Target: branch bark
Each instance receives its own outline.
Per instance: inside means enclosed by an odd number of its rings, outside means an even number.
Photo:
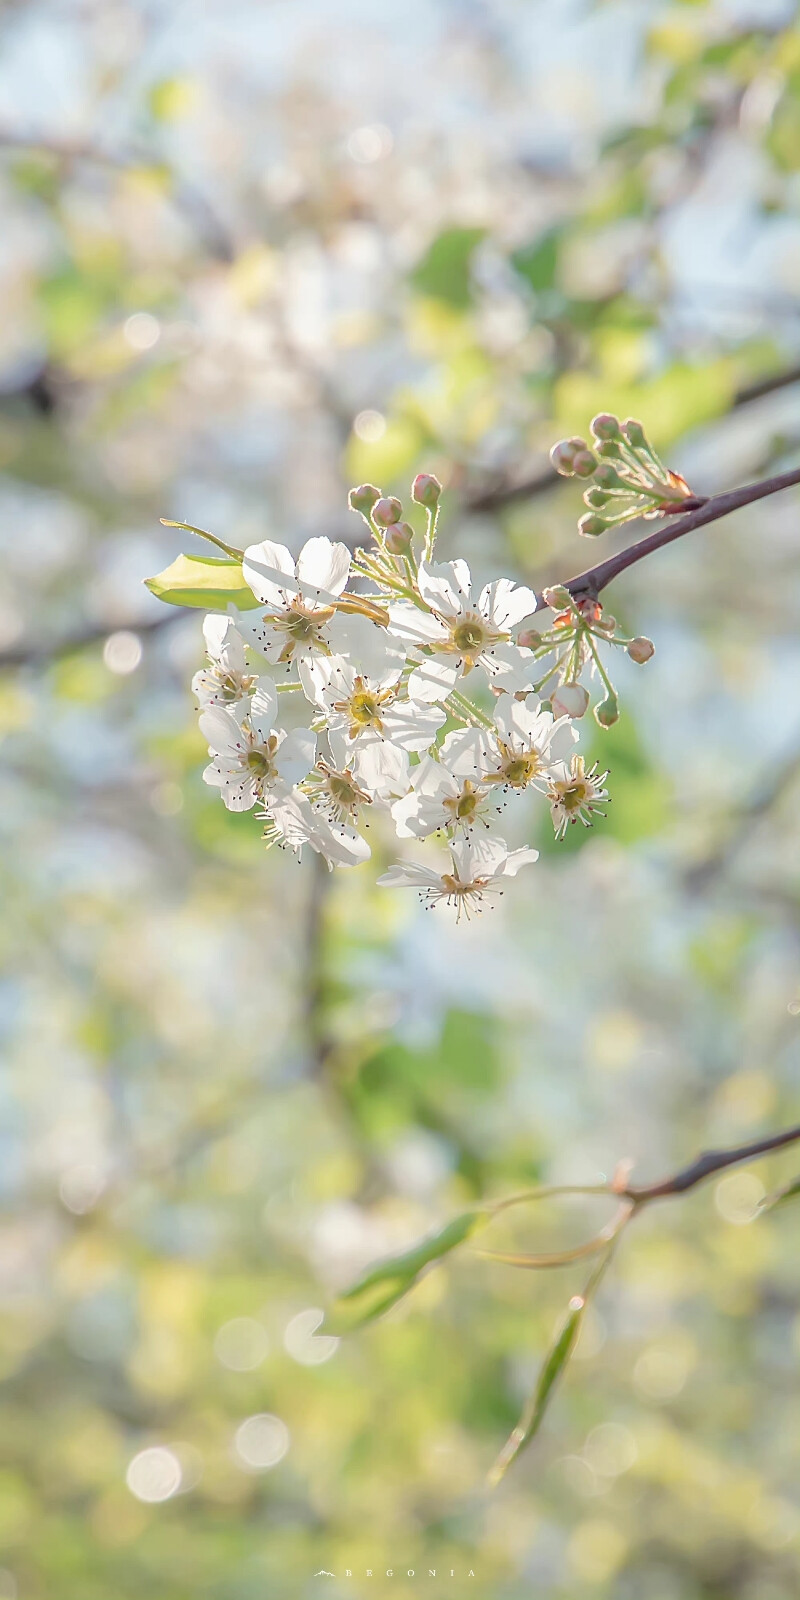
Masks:
[[[752,1143],[723,1150],[711,1150],[701,1153],[691,1164],[669,1177],[651,1185],[630,1185],[615,1191],[638,1206],[653,1200],[685,1193],[717,1173],[727,1168],[756,1158],[800,1141],[800,1124],[785,1131]]]
[[[587,596],[595,597],[615,578],[642,559],[693,531],[725,516],[740,508],[800,483],[800,467],[788,472],[709,499],[695,509],[680,517],[665,521],[651,534],[565,582],[563,586],[576,598]],[[546,603],[540,599],[538,609],[543,609]]]

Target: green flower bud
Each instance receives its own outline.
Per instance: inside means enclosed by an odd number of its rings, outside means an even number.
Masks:
[[[442,493],[442,485],[434,474],[421,473],[414,479],[411,492],[413,501],[429,510],[435,510]]]
[[[621,430],[619,421],[617,417],[608,413],[600,413],[593,418],[591,425],[591,429],[595,438],[604,441],[618,440],[621,436]]]
[[[407,553],[411,548],[413,540],[413,529],[407,522],[393,523],[386,529],[384,539],[386,548],[392,555],[402,555]]]
[[[655,650],[655,646],[649,638],[643,636],[639,636],[632,639],[627,647],[627,652],[630,658],[638,664],[643,664],[653,657]]]
[[[596,482],[600,487],[608,489],[617,488],[625,488],[630,490],[630,485],[625,483],[616,470],[608,461],[601,460],[596,471]]]
[[[595,513],[589,513],[580,518],[578,525],[578,530],[580,534],[591,537],[595,537],[605,532],[609,524],[599,515]]]
[[[365,484],[350,490],[348,497],[348,502],[351,509],[357,512],[368,520],[373,507],[380,498],[380,490],[373,485]]]
[[[593,486],[586,491],[584,496],[584,500],[587,505],[595,509],[601,509],[610,503],[612,498],[610,494],[598,487]]]
[[[647,448],[647,441],[643,426],[640,422],[634,419],[627,419],[623,425],[623,431],[628,441],[634,449],[638,449]]]
[[[395,497],[381,497],[374,504],[372,510],[373,520],[378,526],[386,528],[398,522],[402,514],[402,505],[399,499]]]
[[[601,458],[607,460],[622,460],[622,452],[618,442],[611,440],[605,440],[597,446],[597,455]]]
[[[598,462],[595,456],[587,449],[575,453],[573,464],[573,470],[576,475],[583,478],[591,477],[596,470]]]
[[[595,721],[603,728],[611,727],[619,718],[619,708],[616,694],[611,693],[601,703],[594,708]]]

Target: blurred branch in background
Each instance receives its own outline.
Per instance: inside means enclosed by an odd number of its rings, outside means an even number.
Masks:
[[[66,171],[82,164],[127,171],[146,169],[164,170],[169,175],[169,185],[164,191],[166,201],[184,215],[195,231],[198,241],[210,256],[228,264],[235,259],[237,247],[232,233],[205,196],[196,186],[174,171],[157,151],[137,145],[116,149],[82,140],[70,140],[22,133],[0,126],[0,150],[29,152],[49,157]]]

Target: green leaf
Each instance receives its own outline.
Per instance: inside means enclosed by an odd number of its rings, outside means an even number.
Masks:
[[[174,605],[224,611],[231,602],[241,610],[254,609],[260,604],[243,578],[241,562],[227,557],[222,558],[181,554],[163,572],[145,581],[146,585],[156,597]]]
[[[406,1252],[378,1264],[367,1272],[355,1285],[343,1292],[326,1318],[324,1332],[346,1332],[365,1325],[386,1311],[413,1287],[425,1267],[439,1260],[469,1238],[490,1220],[490,1214],[482,1210],[473,1210],[458,1216]]]
[[[411,282],[419,292],[462,310],[467,310],[472,300],[471,264],[474,251],[485,235],[485,228],[456,228],[446,229],[434,240],[426,254],[411,275]]]
[[[586,1304],[586,1296],[576,1296],[570,1302],[541,1368],[535,1389],[517,1425],[506,1442],[489,1475],[490,1484],[496,1485],[516,1457],[531,1441],[538,1431],[546,1411],[554,1386],[567,1364],[576,1344]]]

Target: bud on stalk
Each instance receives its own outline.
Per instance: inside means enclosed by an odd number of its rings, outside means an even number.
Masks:
[[[615,693],[610,693],[600,704],[595,707],[594,713],[595,719],[601,727],[606,728],[613,726],[619,720],[619,710],[617,697]]]
[[[402,505],[399,499],[395,497],[382,497],[377,500],[372,509],[373,520],[378,526],[386,528],[398,522],[402,514]]]
[[[406,522],[399,522],[391,525],[386,529],[384,539],[386,549],[393,555],[403,555],[408,553],[412,547],[413,537],[413,528]]]
[[[630,658],[638,664],[643,664],[652,658],[655,652],[655,646],[649,638],[643,636],[639,636],[632,639],[627,647],[627,652]]]
[[[567,716],[575,720],[579,719],[584,715],[589,703],[589,693],[581,684],[562,684],[556,689],[551,697],[551,707],[555,717]]]
[[[414,502],[421,505],[430,511],[435,511],[442,493],[442,485],[435,475],[421,472],[414,480],[411,491]]]
[[[373,507],[380,499],[380,490],[373,485],[365,484],[350,490],[348,497],[349,507],[360,514],[368,521]]]

